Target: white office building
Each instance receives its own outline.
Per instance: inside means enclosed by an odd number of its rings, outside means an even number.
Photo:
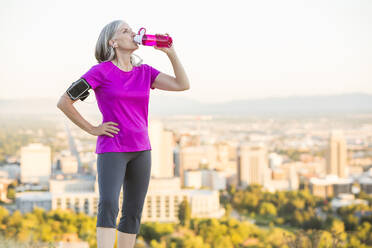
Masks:
[[[218,218],[224,216],[225,210],[219,205],[219,192],[215,190],[186,190],[180,188],[180,180],[177,176],[176,178],[151,178],[143,210],[142,221],[171,222],[178,222],[178,213],[179,205],[185,198],[191,206],[191,213],[192,217],[210,217]],[[51,192],[30,192],[16,193],[16,200],[17,208],[23,213],[32,211],[35,205],[48,211],[56,209],[70,209],[76,213],[81,212],[91,216],[96,216],[98,211],[98,205],[99,197],[97,180],[80,180],[75,179],[71,180],[51,180],[50,185]],[[119,200],[119,211],[117,221],[121,216],[121,210],[123,199],[123,193],[121,190]]]
[[[43,145],[39,143],[33,143],[29,145],[21,148],[21,160],[20,164],[21,170],[21,183],[49,184],[48,181],[51,174],[51,148]]]
[[[202,169],[204,170],[193,170],[185,171],[184,176],[185,187],[193,187],[194,189],[198,189],[202,187],[207,187],[213,190],[227,189],[226,188],[226,173],[222,171],[210,170]]]
[[[171,222],[178,222],[178,215],[179,205],[184,199],[190,204],[192,217],[219,218],[223,216],[226,210],[220,207],[219,198],[219,192],[215,190],[181,189],[180,186],[180,178],[176,177],[177,178],[152,178],[150,182],[149,189],[145,201],[142,217],[142,221]]]

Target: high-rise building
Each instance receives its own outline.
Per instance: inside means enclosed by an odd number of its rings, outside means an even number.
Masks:
[[[182,185],[184,185],[184,171],[188,170],[207,169],[212,169],[216,168],[217,162],[217,156],[218,152],[216,146],[212,145],[203,145],[199,146],[180,147],[180,155],[179,159],[180,163],[180,168],[179,168],[181,180]]]
[[[333,130],[330,135],[329,140],[329,144],[327,152],[326,157],[327,162],[326,171],[328,175],[336,175],[340,178],[344,178],[348,176],[346,175],[347,157],[347,148],[345,139],[343,135],[342,131],[338,131]]]
[[[253,184],[259,184],[264,186],[270,180],[268,170],[268,160],[267,149],[262,146],[251,146],[243,145],[238,148],[238,182],[239,186],[244,188],[248,185]]]
[[[176,145],[173,150],[173,154],[174,158],[173,156],[174,168],[174,176],[176,177],[180,177],[180,149],[178,145]]]
[[[78,162],[75,156],[69,155],[67,156],[61,156],[60,161],[60,165],[62,173],[67,174],[74,174],[78,173]]]
[[[47,184],[51,174],[51,148],[43,145],[39,143],[33,143],[21,148],[21,161],[20,165],[21,169],[21,183],[32,183]]]
[[[152,149],[151,154],[151,177],[174,177],[174,167],[173,150],[175,145],[174,142],[173,133],[170,131],[164,130],[162,122],[157,120],[150,121],[149,130],[149,136],[151,144]]]
[[[293,166],[290,166],[289,171],[289,184],[290,190],[298,190],[299,188],[299,179],[295,166],[291,165]]]

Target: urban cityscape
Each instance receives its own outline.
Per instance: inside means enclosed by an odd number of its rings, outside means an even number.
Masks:
[[[141,232],[135,247],[223,247],[305,247],[310,242],[319,242],[320,247],[370,247],[372,240],[372,114],[355,114],[346,118],[342,115],[293,118],[289,117],[238,117],[203,115],[178,115],[163,117],[150,117],[149,122],[149,135],[152,148],[151,179],[143,210]],[[31,242],[30,234],[38,231],[15,221],[16,217],[33,220],[29,215],[39,216],[48,213],[54,224],[49,227],[59,229],[63,217],[66,212],[90,219],[90,233],[83,234],[74,227],[61,236],[53,235],[49,238],[40,234],[40,242],[52,241],[56,247],[64,247],[63,242],[73,244],[77,247],[95,247],[95,219],[99,197],[96,168],[95,137],[85,132],[61,115],[44,119],[1,117],[0,155],[1,199],[0,221],[5,238]],[[223,224],[237,228],[238,235],[223,230]],[[120,192],[120,209],[124,193]],[[294,239],[301,236],[301,240]]]

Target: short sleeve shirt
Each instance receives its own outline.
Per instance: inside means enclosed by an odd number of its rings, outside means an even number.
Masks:
[[[86,73],[81,76],[90,84],[95,93],[99,110],[102,114],[103,118],[102,122],[114,122],[119,124],[114,126],[119,128],[118,134],[110,132],[114,137],[103,135],[97,136],[96,153],[115,152],[130,152],[146,150],[151,150],[151,146],[148,133],[148,109],[150,89],[155,89],[152,85],[160,71],[147,64],[142,64],[139,66],[133,66],[132,70],[127,72],[122,70],[110,61],[105,61],[91,67]]]

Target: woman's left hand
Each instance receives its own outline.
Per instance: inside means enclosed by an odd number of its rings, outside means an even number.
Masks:
[[[158,50],[160,50],[166,53],[167,55],[175,53],[174,47],[173,45],[173,41],[171,47],[157,47],[155,44],[154,48]],[[167,34],[166,32],[165,35],[169,36],[168,32]],[[157,33],[156,35],[158,35]]]

